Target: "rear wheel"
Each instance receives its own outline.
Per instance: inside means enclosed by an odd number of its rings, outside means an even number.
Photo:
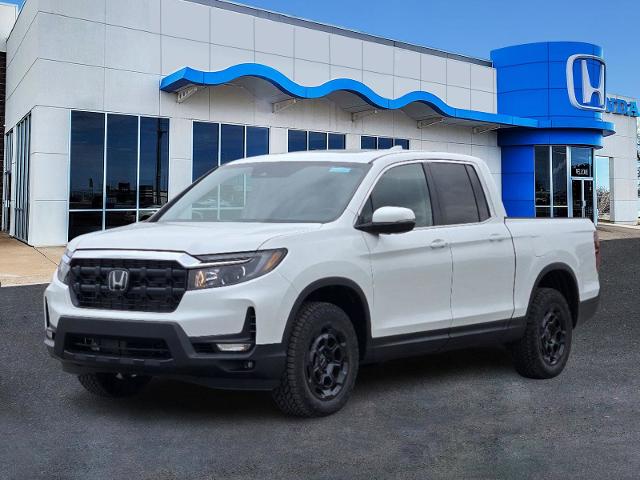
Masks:
[[[274,399],[279,408],[287,414],[305,417],[325,416],[335,412],[344,406],[353,388],[357,374],[359,361],[358,340],[351,321],[344,311],[333,304],[321,302],[306,302],[301,308],[297,316],[290,336],[287,353],[287,364],[279,385],[273,392]]]
[[[140,392],[150,381],[152,377],[115,373],[89,373],[80,375],[79,374],[78,379],[83,387],[92,394],[103,397],[125,397],[132,396]]]
[[[555,289],[540,288],[535,293],[527,313],[527,323],[525,333],[522,338],[511,345],[511,349],[516,369],[520,374],[528,378],[543,379],[554,377],[561,373],[567,363],[571,348],[573,324],[569,307],[563,295]]]

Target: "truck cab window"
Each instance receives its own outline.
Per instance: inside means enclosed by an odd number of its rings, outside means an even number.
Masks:
[[[366,223],[370,222],[374,211],[380,207],[391,206],[409,208],[414,212],[416,219],[416,227],[433,226],[433,218],[429,192],[424,171],[421,164],[416,163],[392,168],[383,174],[374,188],[361,214],[361,222]]]
[[[469,173],[465,164],[460,163],[434,162],[429,166],[438,194],[440,208],[442,216],[442,224],[449,225],[475,223],[481,221],[481,216]],[[484,208],[482,209],[483,217],[487,215],[488,211],[485,200]]]

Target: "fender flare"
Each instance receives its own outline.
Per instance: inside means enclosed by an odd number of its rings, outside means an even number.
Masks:
[[[289,313],[282,337],[282,343],[286,344],[290,335],[296,315],[303,303],[309,295],[320,288],[333,286],[346,287],[354,291],[358,297],[363,307],[366,332],[365,342],[369,345],[371,338],[371,321],[369,303],[361,287],[354,281],[344,277],[327,277],[315,281],[306,286],[297,297]]]
[[[577,293],[577,304],[576,306],[579,310],[580,302],[580,292],[576,274],[568,264],[560,262],[555,262],[544,267],[538,274],[531,290],[526,315],[528,315],[530,306],[535,292],[538,288],[543,278],[552,271],[560,270],[568,273],[571,277]],[[573,321],[576,322],[579,315],[579,311],[573,312],[572,310]],[[570,308],[574,308],[571,304]],[[567,299],[567,300],[569,304],[569,299]]]

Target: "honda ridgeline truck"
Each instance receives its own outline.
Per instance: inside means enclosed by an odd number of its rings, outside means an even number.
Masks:
[[[573,329],[594,314],[599,300],[599,245],[593,223],[585,219],[508,219],[486,164],[468,155],[391,150],[370,152],[311,152],[256,157],[231,162],[207,174],[143,223],[77,237],[71,241],[44,297],[46,348],[89,392],[106,397],[136,394],[153,377],[171,377],[219,388],[270,390],[280,409],[297,416],[322,416],[338,411],[350,396],[361,364],[479,345],[505,344],[512,354],[516,370],[527,378],[553,378],[565,368],[571,348]]]

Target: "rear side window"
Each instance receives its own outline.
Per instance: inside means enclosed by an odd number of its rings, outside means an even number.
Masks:
[[[429,168],[437,189],[440,209],[442,218],[442,224],[446,225],[476,223],[489,217],[488,208],[484,199],[484,206],[479,209],[474,190],[472,177],[477,182],[478,194],[484,196],[477,175],[473,169],[468,170],[467,165],[456,163],[434,162],[429,164]]]
[[[383,174],[374,188],[362,212],[360,222],[365,223],[371,222],[373,212],[380,207],[391,206],[409,208],[414,212],[416,219],[416,227],[432,226],[433,222],[431,203],[424,170],[421,164],[415,163],[391,168]]]
[[[470,165],[466,165],[467,172],[471,181],[478,209],[479,217],[481,222],[486,220],[490,217],[490,213],[486,197],[475,168]]]

